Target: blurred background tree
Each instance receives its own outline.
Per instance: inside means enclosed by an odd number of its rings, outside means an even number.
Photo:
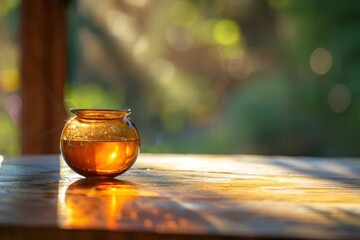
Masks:
[[[19,8],[20,0],[5,0],[0,2],[0,154],[17,154],[20,149],[19,145],[18,130],[17,126],[18,126],[20,118],[21,99],[19,95],[20,79],[18,60],[18,43],[19,15]]]
[[[360,149],[355,145],[360,139],[360,127],[357,123],[360,117],[359,98],[360,84],[356,82],[360,72],[358,53],[360,48],[360,14],[360,3],[354,0],[340,2],[335,0],[301,1],[279,0],[160,0],[156,1],[144,0],[72,0],[69,12],[69,41],[70,71],[65,101],[66,107],[91,108],[132,108],[132,117],[142,134],[142,152],[209,153],[227,153],[332,156],[360,156]],[[21,100],[18,95],[19,80],[18,76],[17,43],[19,1],[0,1],[0,53],[1,88],[0,129],[0,154],[18,154],[17,123]]]

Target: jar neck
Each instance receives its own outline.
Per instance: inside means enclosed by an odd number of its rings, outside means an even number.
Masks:
[[[77,109],[73,108],[69,110],[71,111],[70,112],[76,115],[76,117],[84,119],[101,120],[121,119],[125,117],[131,113],[130,109],[126,110],[122,110],[102,109]]]

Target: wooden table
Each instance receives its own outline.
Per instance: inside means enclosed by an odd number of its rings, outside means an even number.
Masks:
[[[193,239],[258,239],[360,239],[360,159],[329,159],[307,158],[270,157],[235,155],[158,155],[142,154],[133,167],[123,175],[112,180],[85,179],[72,172],[58,156],[30,156],[7,158],[0,157],[0,239]]]

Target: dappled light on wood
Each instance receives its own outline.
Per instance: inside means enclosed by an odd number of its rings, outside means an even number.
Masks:
[[[355,239],[360,233],[360,216],[358,212],[360,193],[360,163],[352,159],[295,158],[234,155],[164,155],[142,154],[134,166],[125,174],[114,179],[92,178],[82,178],[76,174],[57,156],[34,156],[14,158],[4,158],[0,170],[0,192],[3,196],[0,200],[0,239],[9,239],[2,234],[10,232],[5,226],[15,226],[19,233],[31,228],[44,228],[64,234],[74,235],[78,232],[91,236],[96,232],[104,237],[113,234],[118,237],[122,234],[128,238],[148,239],[147,236],[168,237],[172,234],[180,238],[192,239],[196,237],[226,237],[281,238],[290,239],[295,236],[299,239]],[[34,231],[31,236],[38,236],[47,232]],[[65,239],[58,235],[44,239]]]
[[[279,231],[285,236],[291,233],[300,236],[310,236],[315,239],[329,236],[327,227],[336,228],[337,221],[351,228],[359,223],[350,213],[357,208],[360,192],[354,189],[359,184],[358,179],[360,168],[356,163],[348,160],[337,161],[325,159],[253,156],[237,155],[224,156],[214,155],[151,155],[143,154],[128,175],[123,175],[122,180],[130,181],[136,185],[136,197],[127,199],[126,207],[118,209],[117,228],[122,229],[126,226],[131,227],[137,226],[145,230],[153,230],[157,232],[198,233],[234,234],[238,233],[249,234],[260,233],[269,236],[279,236]],[[66,177],[70,172],[66,171],[61,174]]]

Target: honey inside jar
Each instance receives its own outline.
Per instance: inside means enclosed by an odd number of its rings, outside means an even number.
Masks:
[[[60,149],[63,157],[68,166],[77,173],[83,176],[88,177],[98,176],[99,177],[113,177],[121,174],[128,170],[133,165],[137,158],[140,151],[140,138],[137,130],[133,122],[127,117],[131,112],[128,110],[105,110],[83,109],[71,109],[70,111],[76,115],[68,120],[63,129],[60,141]]]
[[[125,171],[133,165],[138,155],[140,149],[140,145],[139,141],[106,142],[98,141],[73,141],[61,140],[61,147],[63,150],[63,156],[68,165],[76,172],[84,176],[107,176],[118,175]]]

